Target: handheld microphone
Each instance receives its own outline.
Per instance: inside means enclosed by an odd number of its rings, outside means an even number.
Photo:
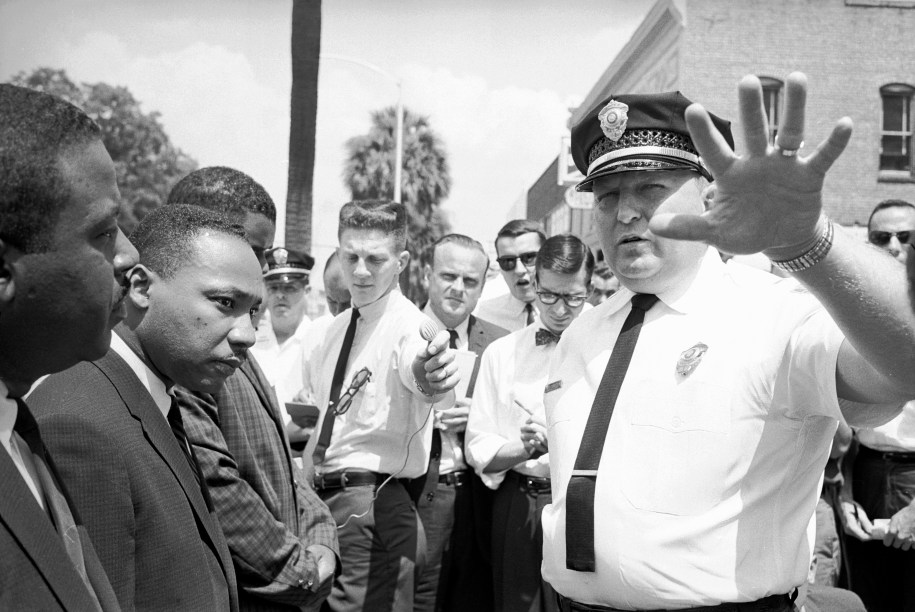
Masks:
[[[439,332],[438,326],[430,318],[426,317],[421,324],[419,330],[421,337],[428,342],[431,342]]]

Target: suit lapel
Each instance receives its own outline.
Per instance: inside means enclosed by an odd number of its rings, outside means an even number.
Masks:
[[[182,488],[193,510],[204,527],[214,550],[218,550],[216,543],[221,540],[221,536],[215,533],[216,525],[208,510],[197,480],[186,457],[173,433],[167,420],[162,414],[152,397],[129,366],[115,351],[111,350],[103,358],[94,362],[112,383],[133,417],[140,421],[145,437],[167,465]]]
[[[469,350],[477,354],[470,380],[468,384],[467,393],[468,397],[472,397],[481,361],[482,354],[489,341],[485,332],[482,326],[478,325],[476,317],[470,315],[468,323],[468,346]]]
[[[0,452],[0,482],[4,482],[4,491],[0,498],[0,519],[19,542],[23,550],[31,559],[36,568],[64,608],[95,609],[97,604],[93,602],[82,579],[70,559],[60,536],[53,526],[47,514],[41,508],[24,482],[21,475],[6,452]]]

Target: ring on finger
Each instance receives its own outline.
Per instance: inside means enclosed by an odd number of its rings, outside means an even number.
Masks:
[[[781,156],[786,157],[795,157],[800,149],[804,145],[803,140],[798,147],[793,149],[785,148],[775,143],[775,149]]]

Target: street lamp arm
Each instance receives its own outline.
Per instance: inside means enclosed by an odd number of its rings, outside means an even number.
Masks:
[[[390,72],[381,68],[375,64],[356,58],[344,55],[331,53],[320,53],[320,59],[330,59],[350,63],[361,66],[388,78],[394,82],[398,88],[402,88],[402,80]]]
[[[398,89],[398,97],[396,111],[394,179],[394,201],[398,203],[402,202],[402,176],[403,154],[403,123],[402,80],[391,73],[371,63],[358,58],[330,53],[320,53],[320,59],[330,59],[349,63],[363,67],[379,74],[393,81]]]

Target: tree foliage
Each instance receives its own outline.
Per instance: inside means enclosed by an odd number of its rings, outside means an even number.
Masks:
[[[159,120],[160,114],[154,111],[147,113],[141,109],[140,104],[126,87],[109,85],[101,82],[93,84],[83,83],[78,85],[71,81],[64,71],[50,68],[39,68],[29,73],[21,72],[11,79],[11,83],[59,96],[81,108],[98,123],[102,131],[103,141],[114,162],[123,203],[120,224],[128,235],[146,214],[164,202],[172,186],[186,174],[197,168],[197,162],[172,145]]]
[[[401,286],[406,296],[418,304],[426,300],[426,291],[422,281],[422,256],[430,244],[450,231],[450,224],[440,206],[450,193],[451,183],[447,158],[443,142],[430,126],[428,118],[404,109],[404,123],[402,182],[402,200],[408,212],[408,249],[412,253],[408,274],[401,276]],[[347,158],[343,172],[345,185],[350,189],[353,199],[393,199],[396,146],[396,107],[389,107],[372,113],[372,123],[368,134],[352,137],[346,142]]]

